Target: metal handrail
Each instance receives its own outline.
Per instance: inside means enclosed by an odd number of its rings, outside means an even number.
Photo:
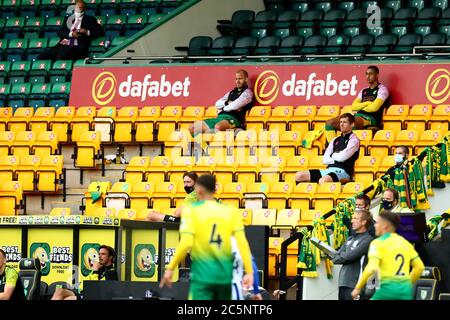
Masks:
[[[450,48],[450,46],[448,45],[442,45],[438,46],[434,45],[423,45],[425,46],[419,45],[421,46],[414,46],[413,49],[413,54],[417,53],[416,52],[416,49],[437,49]]]

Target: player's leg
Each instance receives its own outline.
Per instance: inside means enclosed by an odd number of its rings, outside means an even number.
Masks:
[[[221,120],[215,124],[214,129],[217,131],[227,131],[225,130],[233,129],[235,126],[231,124],[228,120]]]
[[[51,299],[52,300],[77,300],[75,293],[70,290],[62,288],[56,288],[54,294]]]
[[[195,136],[201,133],[204,133],[210,130],[210,128],[207,123],[206,121],[211,119],[208,119],[204,121],[197,121],[190,125],[188,129],[191,135],[194,136]]]
[[[232,289],[231,285],[227,284],[227,285],[218,284],[220,285],[214,285],[214,292],[215,290],[214,300],[231,300],[232,296]],[[241,294],[242,296],[242,291]]]
[[[317,170],[313,169],[311,170],[306,170],[300,171],[296,173],[295,178],[296,183],[305,182],[318,182],[322,176],[321,170]]]
[[[211,285],[202,283],[195,281],[190,280],[189,293],[189,300],[214,300],[214,290],[211,289]],[[230,294],[231,296],[231,291]]]
[[[377,124],[375,120],[372,116],[364,114],[357,113],[356,115],[355,113],[355,121],[354,128],[358,130],[362,130],[368,127],[374,126],[378,125]]]
[[[318,182],[320,184],[328,182],[339,182],[343,179],[349,179],[351,178],[347,173],[346,171],[340,168],[335,167],[331,167],[324,170],[320,170],[321,176],[321,177]]]

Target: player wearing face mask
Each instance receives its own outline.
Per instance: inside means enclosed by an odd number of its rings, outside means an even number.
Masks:
[[[381,203],[380,205],[380,209],[388,211],[395,213],[404,213],[411,212],[411,209],[410,209],[406,207],[400,207],[399,202],[399,194],[396,190],[391,188],[388,188],[384,190]]]

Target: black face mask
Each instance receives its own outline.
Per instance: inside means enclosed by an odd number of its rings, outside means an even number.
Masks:
[[[381,207],[384,209],[388,210],[393,208],[393,201],[382,200]]]
[[[189,194],[194,191],[194,186],[184,186],[184,188],[187,194]]]

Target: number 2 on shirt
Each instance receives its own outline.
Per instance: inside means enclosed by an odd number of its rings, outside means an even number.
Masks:
[[[404,276],[405,274],[406,273],[402,272],[401,271],[404,265],[405,259],[403,255],[402,254],[398,254],[395,256],[395,260],[397,261],[400,260],[400,264],[398,269],[396,273],[397,276]]]
[[[222,241],[220,234],[217,234],[216,238],[215,239],[217,225],[215,224],[213,224],[210,240],[209,242],[212,243],[216,243],[218,246],[220,248]]]

